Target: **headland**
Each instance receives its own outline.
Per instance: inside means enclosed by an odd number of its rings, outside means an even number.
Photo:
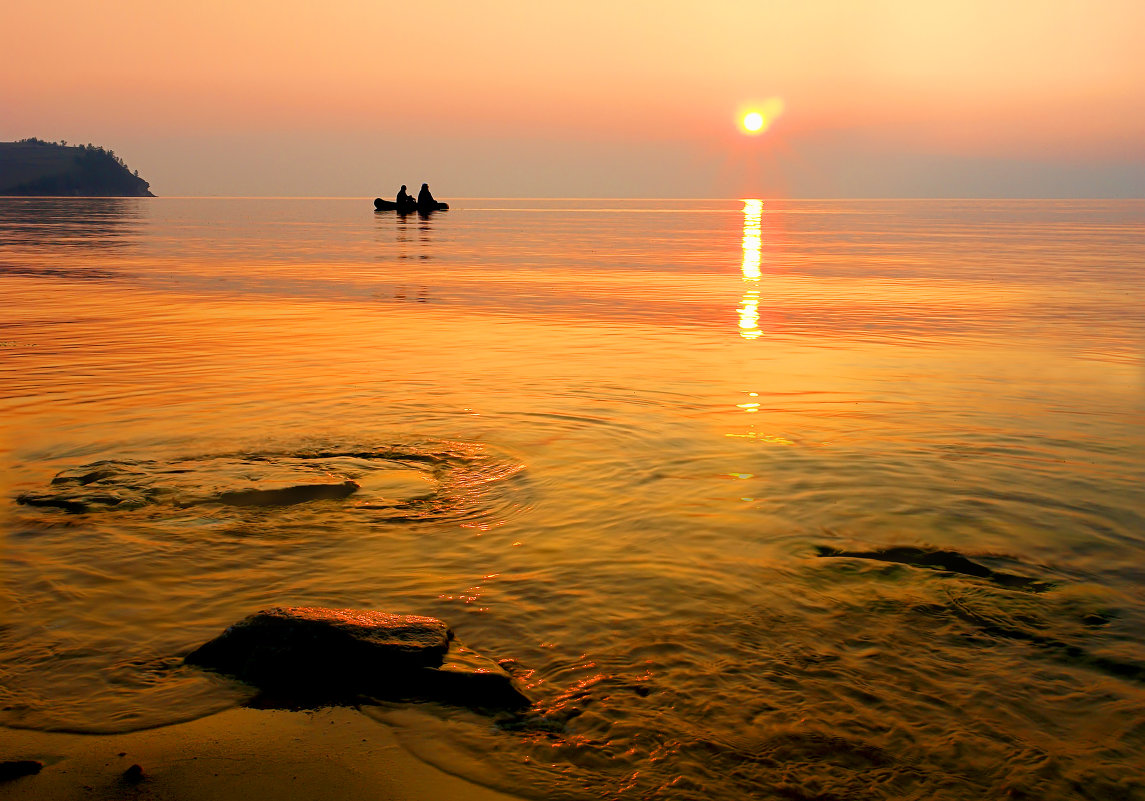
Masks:
[[[31,138],[13,142],[0,142],[0,196],[92,196],[115,197],[153,197],[148,182],[127,167],[126,163],[112,151],[90,144],[77,146]]]

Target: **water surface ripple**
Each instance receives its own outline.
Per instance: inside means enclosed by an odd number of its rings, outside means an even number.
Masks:
[[[371,212],[368,199],[0,199],[0,448],[6,524],[0,606],[0,725],[111,733],[194,718],[252,699],[249,687],[181,665],[181,656],[242,616],[269,605],[347,606],[442,617],[466,644],[511,664],[536,701],[526,713],[489,717],[460,707],[363,701],[363,712],[397,729],[412,752],[457,774],[536,799],[633,798],[1145,798],[1145,426],[1144,201],[617,201],[464,199],[429,219]]]

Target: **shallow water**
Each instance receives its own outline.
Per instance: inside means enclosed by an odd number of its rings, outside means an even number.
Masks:
[[[250,699],[244,686],[182,666],[179,657],[242,616],[271,604],[349,606],[440,616],[475,650],[512,660],[537,702],[525,717],[489,716],[441,705],[375,704],[363,710],[400,730],[410,750],[448,770],[534,798],[825,798],[1145,798],[1145,428],[1144,202],[844,201],[839,202],[463,200],[429,219],[372,213],[368,201],[297,199],[0,199],[0,423],[6,527],[0,625],[0,724],[113,732],[193,718]],[[358,492],[279,503],[222,503],[255,481],[294,481],[357,482]],[[95,489],[106,499],[79,510],[16,503],[18,497],[53,500]],[[100,471],[90,486],[67,480]]]

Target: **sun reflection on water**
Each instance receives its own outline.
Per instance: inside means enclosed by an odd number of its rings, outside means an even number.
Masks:
[[[762,250],[762,224],[763,202],[758,199],[747,199],[743,210],[744,218],[742,241],[742,269],[743,281],[756,282],[761,278]],[[739,312],[739,327],[741,336],[746,339],[756,339],[762,334],[759,328],[759,290],[754,284],[750,284],[745,290]]]
[[[744,220],[742,243],[743,252],[742,269],[744,278],[750,280],[757,280],[761,277],[762,223],[763,204],[761,200],[755,199],[747,199],[743,210]]]

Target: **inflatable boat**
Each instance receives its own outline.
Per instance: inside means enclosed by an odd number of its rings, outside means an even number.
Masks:
[[[447,210],[449,207],[447,203],[441,202],[436,202],[431,208],[420,208],[416,202],[400,205],[394,201],[386,200],[382,198],[375,198],[374,205],[376,211],[396,211],[404,214],[418,212],[427,212],[441,210]]]

